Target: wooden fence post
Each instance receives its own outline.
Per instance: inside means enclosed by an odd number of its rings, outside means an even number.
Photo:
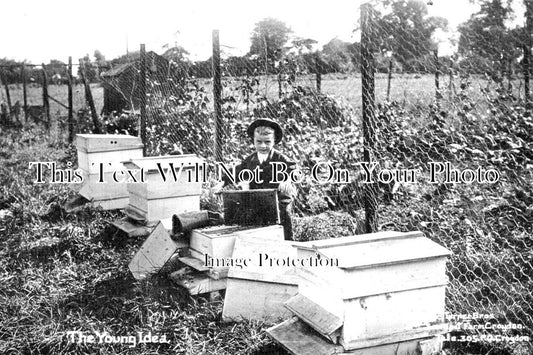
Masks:
[[[372,7],[369,3],[361,4],[361,49],[362,97],[362,102],[363,120],[362,124],[363,134],[363,161],[370,163],[375,160],[375,95],[375,90],[374,73],[375,69],[374,60],[374,55],[372,47]],[[366,183],[364,187],[365,229],[367,233],[377,232],[377,209],[378,205],[377,196],[377,188],[375,183]]]
[[[9,113],[5,104],[1,103],[0,104],[0,117],[3,116],[4,116],[5,124],[7,125],[9,122]],[[4,80],[3,69],[0,69],[0,100],[2,97],[1,88],[4,82]]]
[[[85,63],[83,59],[79,59],[80,71],[85,90],[85,94],[86,100],[90,108],[92,118],[94,127],[94,133],[98,134],[102,133],[97,113],[95,107],[90,85],[87,80],[86,72]]]
[[[322,68],[321,63],[321,59],[318,53],[317,54],[315,58],[315,62],[316,80],[316,89],[319,94],[321,93],[321,84],[322,78],[321,74]]]
[[[22,72],[23,90],[23,105],[24,111],[25,121],[27,124],[28,118],[28,114],[27,95],[27,88],[26,69],[25,65],[23,62],[22,68]]]
[[[147,123],[146,100],[146,74],[147,70],[146,51],[145,44],[140,44],[140,69],[139,74],[140,76],[139,80],[140,86],[140,124],[140,134],[141,140],[144,146],[143,149],[143,156],[146,156],[148,141],[147,143],[146,131]]]
[[[526,34],[526,42],[523,46],[523,50],[524,54],[523,63],[524,86],[525,102],[525,106],[528,113],[531,107],[530,86],[530,77],[531,55],[532,40],[531,35],[533,22],[532,15],[532,6],[529,1],[526,4],[526,24],[525,28]]]
[[[438,49],[435,49],[434,52],[435,75],[435,98],[437,107],[440,111],[440,101],[441,97],[440,88],[439,76],[440,72],[440,66],[438,53]]]
[[[42,91],[43,103],[43,107],[47,120],[47,121],[46,125],[49,130],[51,125],[50,108],[48,92],[48,80],[45,68],[45,64],[43,62],[42,65],[42,72],[43,86]]]
[[[392,59],[390,59],[389,62],[388,74],[387,87],[386,101],[390,101],[390,93],[392,77],[393,63]]]
[[[73,86],[72,67],[72,58],[70,55],[68,58],[67,76],[68,78],[68,143],[72,143],[74,139],[74,128],[73,107],[73,91],[72,84]]]
[[[8,107],[8,111],[9,115],[12,115],[13,111],[11,100],[10,91],[7,79],[7,77],[2,71],[3,78],[2,76],[2,80],[4,84],[6,94],[6,98]]]
[[[215,117],[215,132],[214,153],[215,161],[222,162],[222,131],[223,127],[221,107],[222,97],[221,71],[220,62],[220,55],[219,34],[219,30],[212,30],[213,53],[212,60],[214,105]]]
[[[453,74],[453,68],[450,68],[449,73],[449,100],[450,102],[453,100],[454,94]]]

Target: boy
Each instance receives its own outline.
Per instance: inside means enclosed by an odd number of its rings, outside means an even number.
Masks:
[[[242,169],[248,169],[253,171],[258,165],[262,171],[261,174],[262,184],[252,180],[247,188],[252,189],[278,189],[278,197],[280,212],[280,220],[284,228],[285,240],[292,240],[292,222],[291,218],[292,208],[292,200],[295,194],[295,190],[290,181],[280,182],[271,182],[273,175],[273,163],[284,163],[285,171],[288,175],[295,167],[296,163],[286,156],[274,149],[274,146],[280,142],[283,136],[283,131],[279,124],[270,119],[264,118],[260,118],[251,123],[247,130],[247,134],[252,140],[256,151],[244,159],[236,168],[237,176]],[[227,178],[214,189],[219,190],[230,182]],[[242,183],[239,184],[245,188]]]

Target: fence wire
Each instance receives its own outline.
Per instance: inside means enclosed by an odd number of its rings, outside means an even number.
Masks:
[[[398,0],[371,3],[366,24],[360,23],[361,42],[349,43],[334,40],[318,51],[309,50],[296,40],[276,56],[253,54],[242,56],[222,55],[222,154],[224,162],[240,161],[254,150],[245,128],[257,117],[269,117],[279,121],[286,135],[277,149],[295,159],[306,173],[299,186],[294,208],[300,216],[313,216],[325,211],[341,211],[349,214],[362,231],[365,220],[365,206],[376,213],[378,230],[420,231],[453,252],[447,267],[448,282],[446,307],[459,340],[448,339],[447,347],[457,354],[498,352],[512,354],[529,354],[533,350],[530,342],[512,339],[516,336],[533,336],[533,152],[533,123],[529,98],[531,39],[530,2],[525,2],[525,18],[522,23],[508,25],[513,10],[504,1],[480,1],[479,11],[458,28],[457,48],[449,54],[444,51],[435,34],[446,28],[446,19],[427,16],[427,2]],[[146,93],[143,100],[139,55],[101,71],[102,84],[91,85],[98,113],[102,112],[106,132],[139,134],[141,104],[146,106],[147,155],[194,153],[214,161],[215,118],[213,111],[213,73],[211,61],[191,63],[175,47],[161,56],[149,51],[146,56]],[[78,132],[91,127],[83,86],[76,86],[74,99],[78,114]],[[376,166],[371,176],[376,182],[370,190],[363,165],[365,147]],[[329,167],[346,170],[350,181],[340,183],[329,179]],[[374,103],[370,115],[363,115],[363,97]],[[310,171],[318,165],[321,183],[312,179]],[[51,104],[51,112],[60,118],[65,113]],[[50,86],[50,94],[60,97],[60,87]],[[465,323],[453,322],[453,317],[467,318]],[[371,70],[363,81],[362,66]],[[363,47],[365,35],[369,39],[367,47]]]
[[[364,224],[365,213],[376,213],[378,229],[421,230],[430,238],[453,251],[447,272],[450,282],[447,292],[446,309],[450,316],[454,339],[447,339],[447,347],[456,353],[485,353],[497,350],[503,353],[524,354],[531,352],[531,343],[515,337],[533,336],[533,283],[532,224],[533,220],[532,143],[533,124],[529,108],[529,61],[531,46],[529,25],[524,23],[512,29],[504,23],[509,11],[501,1],[482,2],[479,12],[459,28],[459,44],[454,54],[443,54],[434,35],[437,29],[446,27],[445,19],[427,17],[424,2],[398,0],[371,4],[366,25],[361,22],[361,43],[351,44],[338,53],[299,51],[296,45],[275,58],[260,55],[222,56],[222,149],[224,162],[239,161],[254,150],[245,129],[257,117],[271,117],[284,127],[285,137],[277,148],[298,161],[307,174],[299,184],[295,208],[300,215],[314,215],[326,211],[337,210],[349,213],[358,224]],[[175,55],[162,62],[149,58],[147,81],[147,108],[148,154],[193,153],[212,159],[214,155],[213,83],[211,61],[192,64]],[[375,184],[365,184],[366,175],[362,165],[365,147],[376,166],[372,174]],[[327,180],[329,166],[347,171],[350,178],[348,184]],[[323,163],[319,173],[323,182],[311,181],[309,170]],[[129,75],[136,91],[139,67],[137,62]],[[363,96],[371,105],[371,115],[363,115]],[[103,78],[110,84],[120,89],[119,79]],[[370,69],[363,81],[361,67]],[[496,171],[500,180],[494,183]],[[363,39],[368,38],[366,49]]]

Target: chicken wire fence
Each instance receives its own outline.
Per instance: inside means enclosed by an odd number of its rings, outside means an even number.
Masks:
[[[325,53],[303,55],[296,50],[275,59],[260,56],[234,57],[222,55],[220,67],[222,88],[219,100],[221,123],[217,134],[213,87],[213,69],[211,60],[195,66],[171,59],[163,71],[154,63],[147,65],[147,154],[195,153],[215,161],[214,139],[219,133],[223,162],[239,161],[253,150],[245,128],[257,117],[271,117],[284,127],[285,137],[278,149],[297,160],[306,173],[299,183],[295,209],[300,215],[313,215],[325,211],[337,210],[349,213],[355,221],[354,230],[372,214],[376,217],[367,227],[401,230],[422,230],[429,237],[453,251],[447,272],[450,282],[445,303],[452,330],[447,345],[458,353],[488,353],[492,351],[521,354],[530,353],[533,322],[532,185],[531,173],[533,124],[529,109],[529,70],[530,32],[524,22],[521,31],[495,25],[486,31],[499,34],[500,45],[495,45],[493,37],[482,34],[487,24],[473,22],[462,29],[458,53],[443,55],[432,35],[439,22],[420,24],[403,17],[401,8],[422,6],[417,2],[398,1],[369,6],[366,21],[361,21],[361,42],[353,46],[348,70],[344,71]],[[170,81],[181,81],[180,89],[165,86]],[[365,165],[372,173],[365,171],[362,162],[371,160],[375,165]],[[310,171],[318,166],[314,180]],[[332,171],[347,172],[337,176]]]
[[[304,40],[294,41],[277,56],[262,55],[232,56],[227,53],[222,32],[220,48],[221,96],[214,93],[214,73],[212,61],[189,63],[177,51],[163,57],[151,52],[97,71],[102,83],[89,85],[100,123],[107,132],[142,134],[141,115],[146,118],[146,155],[195,153],[213,162],[220,158],[224,163],[238,161],[254,150],[245,128],[257,117],[271,117],[283,125],[285,137],[277,148],[297,161],[304,173],[294,205],[296,213],[305,216],[333,210],[345,212],[352,217],[352,233],[361,232],[367,227],[405,231],[418,230],[453,252],[446,272],[450,281],[446,297],[446,308],[455,339],[447,339],[449,346],[458,353],[531,353],[531,344],[520,336],[533,336],[533,236],[533,185],[531,171],[533,164],[533,121],[530,114],[529,87],[531,40],[530,8],[522,22],[510,27],[505,21],[510,12],[501,1],[482,2],[478,13],[459,29],[458,49],[451,54],[444,53],[435,35],[443,20],[429,18],[422,2],[397,0],[372,3],[366,7],[357,26],[362,39],[340,51],[308,51]],[[84,85],[74,85],[74,102],[78,131],[94,129]],[[29,106],[41,106],[42,84],[29,81]],[[48,84],[49,94],[62,103],[66,85]],[[50,110],[59,122],[64,122],[65,108],[52,100]],[[10,100],[23,102],[16,80],[2,79],[12,87]],[[221,157],[215,155],[215,139],[219,134]],[[217,130],[215,102],[219,105],[221,122]]]
[[[532,194],[532,123],[529,99],[529,60],[531,48],[531,32],[527,13],[523,23],[512,29],[504,26],[506,7],[499,1],[482,2],[478,13],[459,28],[460,37],[457,51],[452,55],[439,55],[439,46],[431,35],[441,20],[413,23],[406,14],[416,12],[423,4],[411,1],[395,1],[370,5],[364,9],[362,28],[362,67],[369,70],[369,84],[363,91],[372,106],[372,112],[366,115],[368,130],[375,139],[364,140],[371,157],[376,164],[373,173],[380,189],[371,203],[377,211],[379,221],[401,229],[420,229],[429,237],[452,251],[447,273],[450,281],[446,296],[446,307],[452,331],[447,339],[450,347],[460,353],[530,353],[533,322]]]

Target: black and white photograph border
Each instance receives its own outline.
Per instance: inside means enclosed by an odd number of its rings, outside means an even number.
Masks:
[[[533,39],[533,2],[526,0],[392,0],[280,1],[102,1],[31,0],[2,4],[0,83],[0,354],[247,354],[474,355],[481,354],[528,355],[533,353],[533,110],[530,85]]]

